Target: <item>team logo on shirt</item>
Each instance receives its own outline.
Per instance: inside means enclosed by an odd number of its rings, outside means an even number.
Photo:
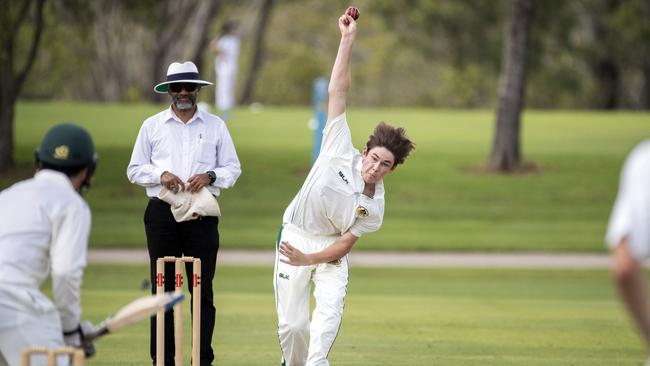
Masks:
[[[358,206],[356,209],[356,216],[359,217],[364,218],[369,216],[369,212],[368,209],[362,206]]]
[[[289,275],[283,273],[279,273],[278,276],[283,279],[289,280]]]
[[[69,147],[66,145],[62,145],[57,147],[54,149],[54,158],[60,160],[67,160],[67,159],[69,155]]]

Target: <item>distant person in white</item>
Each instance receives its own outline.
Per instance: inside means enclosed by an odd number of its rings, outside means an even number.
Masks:
[[[30,347],[58,347],[65,346],[82,347],[80,292],[87,254],[88,238],[91,225],[91,211],[79,192],[89,186],[94,172],[95,157],[92,139],[86,130],[71,124],[61,124],[49,129],[36,153],[37,171],[34,177],[17,183],[0,192],[0,366],[20,366],[21,352]],[[39,290],[47,276],[51,275],[53,297],[52,301]],[[87,355],[93,354],[90,344]]]
[[[647,140],[634,149],[630,154],[625,163],[621,174],[619,192],[612,212],[606,237],[607,243],[611,251],[613,260],[612,270],[620,295],[642,336],[649,357],[650,355],[650,305],[644,271],[642,265],[644,260],[650,257],[650,140]],[[646,364],[650,366],[650,357]]]
[[[384,211],[384,189],[383,178],[403,162],[414,146],[402,130],[379,122],[361,153],[354,148],[345,112],[347,96],[350,86],[350,59],[358,25],[351,16],[343,14],[338,21],[341,38],[329,85],[328,120],[324,129],[320,154],[299,192],[287,208],[283,217],[283,227],[278,237],[274,279],[279,338],[282,354],[282,364],[286,366],[329,365],[327,358],[340,327],[348,279],[348,264],[346,256],[362,234],[378,230],[382,224]],[[310,285],[313,281],[314,289],[315,307],[310,324]]]
[[[220,36],[212,41],[211,49],[215,54],[216,87],[215,100],[219,116],[226,122],[230,119],[232,109],[235,105],[235,98],[236,80],[238,68],[238,62],[240,47],[240,38],[237,32],[238,23],[231,21],[227,21],[222,27]]]

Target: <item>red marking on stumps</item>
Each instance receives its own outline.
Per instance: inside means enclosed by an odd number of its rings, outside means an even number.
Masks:
[[[199,282],[199,278],[198,274],[194,273],[196,274],[193,274],[193,287],[198,287]]]
[[[178,287],[182,287],[182,274],[178,274],[178,272],[175,276],[175,286]]]
[[[158,271],[156,278],[157,286],[163,286],[164,282],[163,278],[163,274],[159,272]]]

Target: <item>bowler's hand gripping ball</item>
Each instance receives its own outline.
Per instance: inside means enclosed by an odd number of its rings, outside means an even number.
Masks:
[[[351,6],[347,8],[345,14],[351,17],[356,21],[359,17],[360,13],[358,9],[358,8]],[[344,18],[344,22],[347,26],[349,24],[348,20]]]
[[[351,6],[347,8],[346,13],[346,14],[350,16],[356,21],[359,17],[360,13],[358,9],[358,8]]]

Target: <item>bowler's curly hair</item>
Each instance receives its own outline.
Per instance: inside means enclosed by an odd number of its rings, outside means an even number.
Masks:
[[[392,170],[399,164],[403,164],[406,158],[413,149],[415,149],[415,143],[410,140],[406,134],[404,128],[391,126],[382,121],[375,128],[372,135],[370,135],[366,145],[367,150],[370,150],[375,147],[383,147],[389,150],[395,157],[395,161]]]

